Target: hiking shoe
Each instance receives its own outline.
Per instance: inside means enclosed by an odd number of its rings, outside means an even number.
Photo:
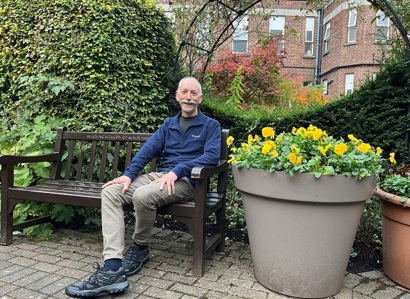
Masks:
[[[111,293],[109,294],[119,293],[124,291],[128,288],[129,284],[125,275],[125,271],[122,267],[117,271],[113,271],[108,268],[104,266],[102,268],[98,263],[94,263],[93,267],[97,271],[91,275],[88,280],[76,285],[71,285],[65,288],[65,292],[68,296],[75,297],[93,297],[97,296],[102,293]]]
[[[125,270],[125,275],[128,277],[135,274],[140,271],[141,267],[145,263],[149,260],[149,251],[148,247],[142,248],[138,245],[134,243],[133,243],[127,251],[123,260],[122,265],[122,266]]]

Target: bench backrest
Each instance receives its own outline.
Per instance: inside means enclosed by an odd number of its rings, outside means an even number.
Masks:
[[[60,157],[58,162],[52,165],[51,174],[51,179],[58,179],[97,182],[101,183],[115,178],[122,174],[132,159],[135,154],[152,135],[151,133],[127,133],[105,132],[73,132],[67,131],[65,127],[59,127],[57,133],[54,151],[59,153]],[[228,148],[226,144],[226,140],[230,130],[222,130],[221,155],[220,160],[228,160]],[[146,171],[154,171],[158,162],[155,158],[146,169]]]

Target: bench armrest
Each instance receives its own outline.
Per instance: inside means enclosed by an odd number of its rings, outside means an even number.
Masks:
[[[192,169],[191,174],[191,178],[194,179],[203,179],[227,170],[228,168],[228,164],[226,160],[221,160],[217,166],[197,166]]]
[[[26,156],[6,155],[0,156],[0,164],[3,165],[15,165],[21,163],[43,162],[50,162],[57,161],[59,157],[59,153],[58,152],[54,152],[54,153],[45,154],[32,156]]]

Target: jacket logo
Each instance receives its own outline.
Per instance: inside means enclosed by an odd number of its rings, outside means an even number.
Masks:
[[[200,138],[202,136],[198,135],[191,135],[192,138]]]

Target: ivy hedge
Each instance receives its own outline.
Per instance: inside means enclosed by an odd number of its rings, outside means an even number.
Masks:
[[[39,115],[55,116],[65,120],[63,124],[78,130],[117,131],[154,131],[168,114],[168,93],[177,83],[170,75],[175,59],[175,43],[169,20],[155,5],[155,1],[133,0],[56,0],[52,1],[44,0],[33,1],[25,0],[0,0],[0,91],[2,110],[2,130],[12,130],[16,119],[32,120]]]

